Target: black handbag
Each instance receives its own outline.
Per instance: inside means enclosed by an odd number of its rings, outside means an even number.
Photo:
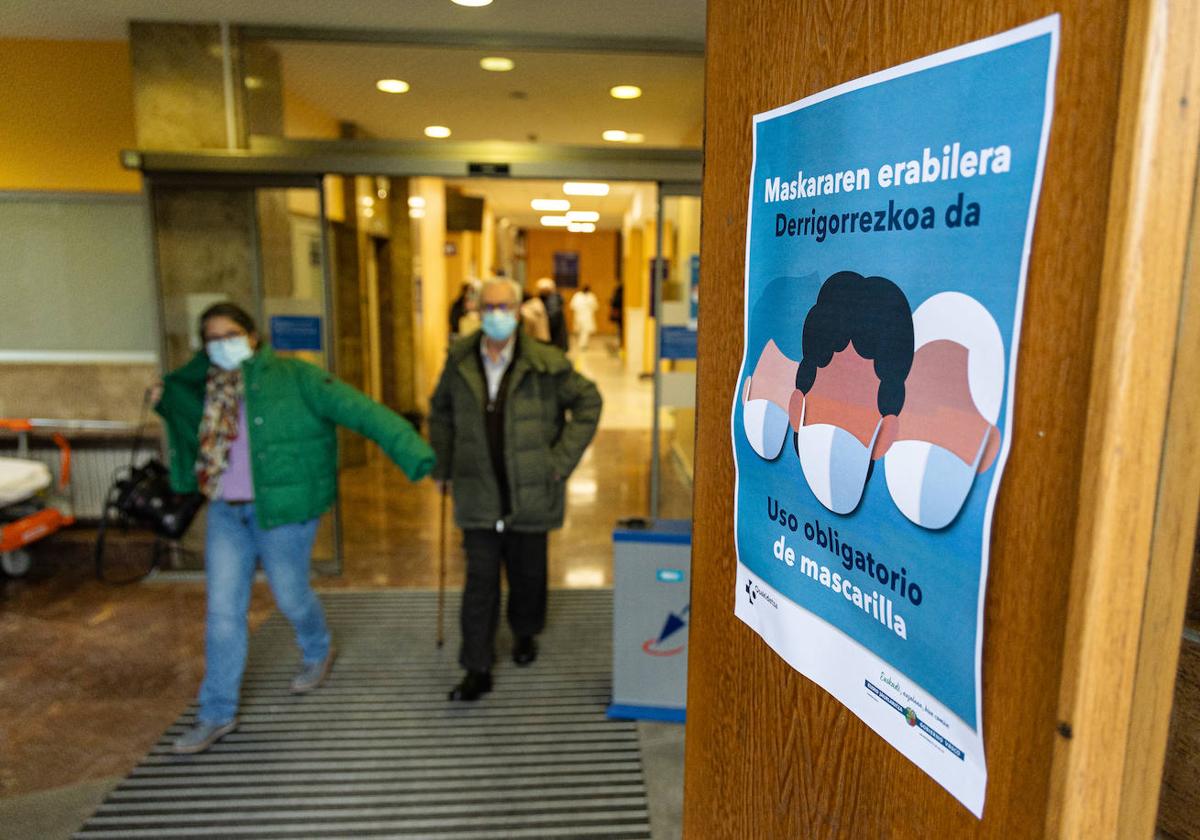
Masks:
[[[110,503],[120,514],[168,539],[178,539],[185,533],[206,499],[201,493],[175,493],[170,486],[168,469],[158,459],[151,459],[138,466],[129,468],[127,475],[116,480],[110,493]]]
[[[162,539],[177,540],[184,535],[206,500],[202,493],[175,493],[170,486],[168,469],[155,457],[138,464],[137,457],[141,449],[149,411],[151,390],[147,389],[142,408],[142,415],[132,449],[129,465],[119,470],[107,495],[98,525],[94,555],[97,579],[107,583],[124,584],[138,582],[156,569],[163,555]],[[106,568],[107,531],[114,525],[125,531],[131,525],[147,528],[157,536],[149,566],[132,576],[113,577]]]

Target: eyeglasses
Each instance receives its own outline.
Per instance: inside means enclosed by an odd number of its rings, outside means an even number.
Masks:
[[[516,308],[516,304],[510,303],[481,303],[482,312],[509,312]]]
[[[225,340],[230,338],[247,336],[246,330],[236,329],[218,335],[210,334],[205,334],[204,339],[205,343],[209,342]]]

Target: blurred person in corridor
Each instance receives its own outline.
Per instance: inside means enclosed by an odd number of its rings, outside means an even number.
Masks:
[[[171,482],[176,492],[201,492],[209,499],[205,555],[207,593],[205,673],[195,725],[173,742],[174,753],[200,753],[237,727],[237,707],[247,651],[247,616],[256,567],[261,562],[280,612],[292,623],[302,657],[300,669],[290,686],[292,693],[305,693],[321,685],[336,658],[322,608],[309,582],[310,556],[320,517],[333,504],[337,490],[337,425],[347,426],[375,441],[412,481],[427,475],[433,467],[433,452],[408,421],[312,364],[276,355],[260,340],[253,318],[233,303],[217,303],[201,314],[199,328],[204,347],[187,364],[167,375],[156,393],[156,411],[162,416],[169,438]]]
[[[596,330],[596,315],[599,305],[597,298],[590,290],[590,286],[585,284],[582,289],[573,295],[570,302],[570,306],[574,320],[574,330],[577,336],[577,346],[579,350],[586,350],[588,346],[590,337]]]
[[[508,621],[516,640],[511,656],[518,665],[530,665],[537,657],[536,635],[544,628],[547,593],[547,532],[563,524],[566,482],[595,434],[603,403],[595,384],[575,371],[566,356],[556,348],[533,339],[518,327],[521,291],[518,284],[499,277],[486,282],[481,295],[482,330],[453,344],[431,402],[430,438],[439,459],[433,477],[452,486],[456,524],[463,530],[468,569],[460,616],[462,639],[459,660],[466,673],[450,693],[451,700],[473,701],[492,688],[493,645],[500,612],[500,569],[503,564],[509,586]]]

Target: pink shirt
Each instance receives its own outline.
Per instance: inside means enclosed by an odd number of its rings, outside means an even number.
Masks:
[[[221,492],[224,501],[252,501],[254,497],[251,468],[251,463],[245,402],[239,403],[237,437],[230,442],[227,466],[222,476]]]

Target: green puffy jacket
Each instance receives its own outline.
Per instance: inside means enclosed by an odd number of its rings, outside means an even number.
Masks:
[[[504,410],[504,450],[512,511],[504,520],[506,528],[517,531],[545,531],[562,526],[565,506],[565,483],[595,434],[602,407],[601,395],[592,381],[577,373],[563,352],[519,332]],[[484,420],[486,384],[479,359],[481,335],[478,331],[453,344],[431,402],[430,436],[437,458],[434,477],[452,480],[456,523],[462,529],[492,529],[502,517],[502,501],[490,458]]]
[[[434,465],[433,451],[408,421],[326,372],[304,361],[276,356],[265,344],[242,366],[256,514],[260,526],[266,528],[313,519],[329,508],[337,494],[337,425],[346,426],[377,442],[412,481],[428,475]],[[199,488],[195,473],[209,359],[202,350],[182,367],[164,377],[162,398],[154,408],[163,419],[168,435],[171,484],[175,492],[195,492]]]

